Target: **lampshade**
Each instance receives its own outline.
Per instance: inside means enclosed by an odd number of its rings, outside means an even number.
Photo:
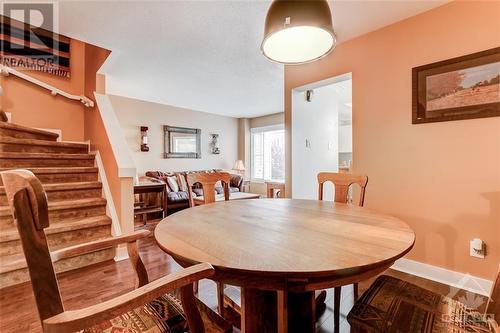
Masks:
[[[234,165],[233,168],[233,170],[240,171],[245,171],[245,167],[243,161],[241,160],[237,160]]]
[[[336,38],[333,29],[331,13],[329,6],[326,0],[274,0],[268,11],[265,23],[264,34],[264,38],[261,47],[263,54],[268,58],[274,61],[286,64],[299,64],[313,61],[322,58],[332,51],[336,43]]]

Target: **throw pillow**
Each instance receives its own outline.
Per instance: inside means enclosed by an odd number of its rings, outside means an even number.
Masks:
[[[177,181],[177,177],[175,176],[169,176],[168,178],[167,176],[167,181],[168,185],[170,188],[172,192],[178,192],[179,190],[179,186]]]

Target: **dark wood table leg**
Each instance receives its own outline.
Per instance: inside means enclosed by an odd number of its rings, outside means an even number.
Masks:
[[[341,287],[335,287],[334,290],[334,333],[338,333],[339,331],[340,317],[340,311],[341,291]]]
[[[280,291],[267,291],[249,288],[242,288],[241,294],[242,310],[241,323],[243,333],[311,333],[315,332],[315,297],[314,292],[295,293]]]
[[[315,332],[315,324],[316,320],[315,311],[315,292],[295,293],[288,292],[288,296],[288,332],[293,333],[304,333]]]
[[[241,288],[241,329],[242,333],[272,333],[277,332],[277,299],[275,291],[267,291],[250,288]]]

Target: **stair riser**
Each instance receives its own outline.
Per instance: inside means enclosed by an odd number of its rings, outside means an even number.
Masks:
[[[65,220],[69,220],[79,218],[91,217],[95,216],[104,215],[106,214],[106,205],[101,205],[99,206],[90,207],[75,209],[70,209],[55,211],[49,213],[49,219],[53,222],[57,222]]]
[[[34,145],[21,144],[13,143],[0,143],[0,151],[9,152],[17,152],[40,153],[74,153],[83,154],[88,153],[88,148],[84,146],[82,147],[76,147],[56,146]]]
[[[4,128],[0,128],[0,137],[10,137],[22,139],[35,139],[40,140],[51,141],[55,142],[57,139],[56,137],[44,135],[41,133],[34,133],[21,131],[13,129]]]
[[[50,249],[54,250],[99,239],[112,236],[110,234],[110,225],[104,225],[95,227],[58,233],[54,234],[50,234],[47,236]],[[0,256],[12,255],[22,253],[22,246],[20,240],[9,241],[0,243]]]
[[[98,174],[96,171],[91,173],[71,173],[49,174],[35,174],[42,184],[49,183],[60,183],[77,182],[98,181]]]
[[[47,167],[94,167],[94,159],[65,159],[31,158],[0,158],[0,168],[21,168],[40,167],[38,168]]]
[[[70,220],[80,218],[90,217],[102,215],[106,215],[106,207],[104,204],[102,205],[87,207],[82,207],[67,209],[55,210],[49,211],[49,221],[53,222],[57,222],[65,220]],[[14,227],[12,216],[0,216],[0,229],[5,228]]]
[[[98,198],[102,197],[102,190],[99,188],[95,189],[80,189],[70,190],[50,191],[46,191],[49,202],[53,202],[76,199]],[[4,206],[8,205],[7,198],[5,194],[0,192],[0,206]]]
[[[55,270],[59,273],[95,264],[109,260],[112,260],[115,254],[115,250],[112,248],[94,252],[88,254],[76,257],[65,259],[55,263]],[[0,288],[2,288],[29,281],[29,276],[27,268],[20,269],[5,273],[0,275]]]
[[[53,191],[47,192],[49,202],[54,202],[75,199],[100,198],[102,197],[102,191],[101,187],[96,189],[81,189],[75,190]]]

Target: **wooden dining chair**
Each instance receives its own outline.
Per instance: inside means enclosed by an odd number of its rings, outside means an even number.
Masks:
[[[126,235],[98,240],[50,252],[44,229],[49,228],[49,219],[47,197],[39,180],[29,170],[11,170],[0,173],[3,182],[11,210],[15,219],[27,265],[43,331],[56,333],[82,331],[87,332],[112,332],[134,328],[134,332],[171,332],[175,330],[185,331],[189,326],[189,332],[200,333],[211,327],[211,322],[204,322],[209,314],[202,310],[207,308],[193,296],[193,284],[201,279],[211,277],[214,273],[213,267],[207,263],[198,264],[150,282],[146,269],[139,255],[136,241],[149,235],[149,231],[143,230]],[[119,244],[126,244],[133,268],[137,276],[137,289],[99,304],[76,310],[65,310],[59,289],[53,263],[73,256],[113,247]],[[180,287],[180,301],[171,293]],[[202,308],[201,315],[198,307]]]
[[[334,201],[340,203],[349,203],[349,190],[351,185],[356,184],[360,187],[359,201],[358,205],[362,207],[364,204],[365,193],[368,177],[364,175],[356,175],[345,173],[321,172],[317,174],[318,186],[318,200],[323,200],[324,183],[328,182],[332,182],[334,186]],[[334,322],[336,330],[339,326],[340,320],[340,311],[341,287],[336,287],[334,290]],[[359,296],[358,283],[353,283],[353,289],[354,299],[357,300]]]
[[[186,180],[188,185],[188,189],[192,189],[195,184],[200,184],[203,191],[203,204],[207,204],[216,202],[216,184],[220,181],[224,194],[224,201],[229,201],[230,193],[230,185],[231,175],[226,172],[213,172],[209,173],[188,173],[186,176]],[[219,314],[224,317],[224,286],[221,282],[216,282],[217,288],[217,301]],[[194,207],[195,205],[192,191],[189,191],[189,197],[190,207]],[[194,283],[194,289],[195,293],[198,293],[198,283]],[[230,301],[229,304],[233,304]]]
[[[446,296],[441,295],[399,279],[384,275],[378,277],[375,281],[354,305],[347,317],[352,333],[370,332],[374,333],[397,332],[412,332],[433,333],[458,333],[485,332],[500,333],[498,322],[500,317],[500,266],[484,312],[480,312],[476,309],[471,309],[465,304]]]
[[[349,199],[349,189],[351,185],[355,184],[359,185],[360,189],[360,194],[358,206],[362,207],[364,205],[365,191],[368,180],[368,177],[364,175],[356,175],[344,173],[320,172],[317,176],[319,186],[318,191],[318,199],[323,201],[323,187],[324,183],[329,181],[333,183],[334,187],[334,201],[341,203],[348,203]]]
[[[186,174],[186,180],[188,185],[189,193],[189,199],[190,207],[193,207],[195,205],[194,200],[192,189],[195,184],[200,184],[203,191],[203,203],[205,204],[212,203],[216,201],[216,184],[220,182],[223,190],[224,196],[224,200],[227,201],[229,200],[230,192],[230,187],[231,175],[226,172],[212,172],[208,173],[190,173]]]

